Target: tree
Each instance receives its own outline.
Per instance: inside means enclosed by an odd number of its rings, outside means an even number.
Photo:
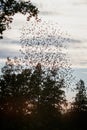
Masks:
[[[31,70],[29,69],[23,69],[19,62],[19,59],[15,58],[13,59],[15,60],[13,60],[9,58],[7,58],[7,60],[6,64],[2,69],[2,75],[0,77],[0,112],[3,112],[9,115],[9,113],[14,115],[19,114],[26,114],[24,113],[25,109],[24,111],[26,104],[26,103],[28,96],[28,85],[27,87],[31,73]]]
[[[0,3],[0,33],[2,36],[3,32],[4,30],[5,32],[6,28],[9,28],[9,25],[13,20],[12,16],[16,15],[14,14],[19,12],[25,15],[27,12],[29,14],[27,18],[28,22],[33,15],[37,20],[38,10],[36,7],[37,6],[35,6],[29,1],[25,2],[20,0],[15,1],[17,0],[1,0]],[[0,36],[0,39],[4,37]]]
[[[30,92],[30,99],[35,105],[36,103],[39,104],[39,100],[41,95],[41,86],[42,88],[41,83],[43,82],[42,79],[42,70],[41,65],[42,64],[38,63],[35,68],[31,76],[30,80],[29,87],[31,91]]]
[[[56,110],[56,112],[61,112],[62,108],[61,105],[65,103],[66,99],[65,101],[65,93],[63,89],[67,86],[66,85],[64,81],[64,79],[60,79],[58,75],[58,70],[54,70],[54,69],[52,70],[48,70],[43,82],[43,88],[44,88],[42,92],[41,99],[42,104],[48,109],[48,113],[49,111],[50,113],[52,109]],[[49,110],[50,108],[50,111]]]
[[[37,97],[36,103],[36,107],[34,115],[36,122],[39,128],[40,127],[42,126],[42,128],[53,129],[53,128],[55,129],[61,127],[61,120],[62,104],[64,104],[66,102],[65,95],[65,93],[63,89],[67,86],[66,85],[63,79],[59,79],[58,75],[58,71],[53,69],[54,70],[44,70],[42,67],[42,74],[40,79],[39,81],[41,82],[38,82],[39,84],[37,91],[37,93],[35,87],[34,88],[35,91],[34,91],[38,98]],[[38,76],[36,73],[36,80]],[[36,82],[38,81],[37,79]],[[34,84],[33,86],[35,86]],[[35,82],[34,83],[35,85]]]
[[[19,61],[16,57],[13,61],[9,58],[7,58],[7,60],[6,64],[2,69],[2,73],[0,80],[0,101],[4,103],[5,103],[4,106],[8,103],[7,107],[11,107],[13,106],[9,106],[12,104],[13,104],[14,108],[11,108],[12,112],[13,110],[16,112],[21,112],[23,108],[22,109],[23,102],[30,103],[33,105],[34,105],[36,113],[39,112],[40,112],[41,107],[43,106],[43,110],[46,107],[49,111],[49,107],[55,109],[53,110],[61,111],[61,104],[63,104],[65,100],[64,94],[64,90],[61,89],[66,87],[63,79],[59,79],[58,72],[57,70],[45,70],[42,68],[40,63],[37,64],[35,68],[31,69],[23,69],[19,63]],[[2,104],[1,102],[0,106]],[[11,104],[9,105],[9,102]],[[9,108],[8,109],[10,110]]]
[[[33,124],[34,122],[34,125],[31,125],[35,128],[45,128],[50,129],[54,128],[55,129],[60,127],[61,129],[61,113],[62,109],[61,105],[65,103],[66,102],[64,88],[66,88],[66,84],[63,78],[60,79],[57,69],[44,69],[41,65],[41,63],[39,63],[34,67],[30,69],[21,67],[21,64],[17,58],[13,59],[7,58],[7,60],[6,64],[2,69],[2,74],[0,78],[0,118],[4,119],[2,118],[8,119],[8,117],[12,118],[16,117],[15,118],[22,121],[24,119],[25,123],[27,118],[28,122],[28,124]],[[20,117],[23,117],[21,120]]]
[[[73,103],[74,107],[73,105],[74,109],[74,110],[81,111],[87,111],[87,99],[86,88],[83,80],[81,80],[76,84],[76,88],[77,94],[76,92],[75,102]]]

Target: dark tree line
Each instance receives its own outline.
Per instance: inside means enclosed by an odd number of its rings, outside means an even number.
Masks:
[[[65,88],[65,86],[64,79],[59,79],[59,77],[57,75],[57,71],[53,69],[54,70],[46,70],[42,69],[41,65],[39,62],[37,65],[34,69],[24,69],[18,64],[16,59],[14,59],[14,63],[12,63],[11,59],[8,58],[7,61],[6,66],[3,67],[2,70],[3,75],[2,73],[0,80],[0,110],[1,120],[5,120],[3,118],[7,117],[10,118],[12,117],[17,118],[21,116],[22,117],[31,117],[32,122],[36,124],[34,125],[38,128],[39,127],[47,127],[45,126],[44,126],[44,122],[50,129],[50,127],[49,123],[56,119],[61,113],[61,104],[65,102],[65,93],[63,89],[61,88]],[[2,124],[5,123],[4,121]],[[16,64],[18,65],[13,65]]]
[[[37,19],[38,12],[39,12],[37,7],[33,5],[30,1],[25,2],[20,0],[0,0],[0,33],[2,36],[3,32],[4,30],[5,32],[6,28],[9,28],[9,24],[13,21],[12,15],[13,16],[17,13],[19,12],[25,15],[27,12],[28,15],[27,20],[29,21],[32,16],[36,18]],[[0,36],[0,39],[4,37]]]
[[[41,129],[46,130],[44,129],[51,130],[63,130],[67,129],[76,130],[82,130],[86,127],[87,128],[86,124],[87,114],[87,101],[86,88],[84,82],[85,81],[80,80],[76,85],[76,94],[75,99],[71,106],[71,107],[67,112],[62,114],[63,110],[62,105],[66,104],[65,93],[64,88],[66,88],[66,84],[64,79],[59,78],[58,73],[58,71],[54,69],[43,69],[40,63],[37,64],[35,68],[31,69],[27,68],[23,68],[19,63],[16,58],[12,61],[12,60],[8,58],[6,64],[2,69],[2,74],[0,78],[0,128],[1,130],[6,129],[12,129],[10,130],[18,129],[29,130],[27,129],[36,130]]]

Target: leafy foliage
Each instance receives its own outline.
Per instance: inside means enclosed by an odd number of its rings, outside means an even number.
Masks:
[[[6,28],[9,28],[9,25],[13,20],[12,16],[19,12],[25,15],[27,12],[29,14],[27,18],[28,22],[33,15],[37,20],[38,11],[39,12],[37,8],[36,9],[36,5],[35,7],[30,1],[25,2],[18,0],[19,1],[13,0],[1,0],[0,3],[0,34],[4,33],[2,32],[6,30]],[[0,37],[1,39],[2,37],[3,36]]]

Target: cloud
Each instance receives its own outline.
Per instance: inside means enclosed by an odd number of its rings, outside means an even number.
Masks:
[[[60,13],[53,11],[41,11],[40,14],[43,15],[60,15]]]
[[[0,49],[0,58],[13,57],[17,56],[19,53],[18,51],[5,50],[3,50],[1,51]]]
[[[9,37],[4,37],[4,39],[0,40],[0,65],[2,63],[2,65],[5,61],[7,57],[12,57],[19,56],[20,52],[19,51],[20,47],[21,47],[18,40],[14,39],[16,40],[12,39],[8,38]],[[1,67],[2,66],[0,66],[0,67]]]

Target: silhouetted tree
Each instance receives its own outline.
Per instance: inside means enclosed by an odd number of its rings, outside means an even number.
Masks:
[[[41,94],[42,98],[41,96],[42,104],[46,105],[45,108],[47,105],[48,109],[49,112],[49,108],[51,112],[52,108],[58,110],[56,111],[61,111],[61,103],[62,105],[65,101],[65,93],[63,89],[64,87],[65,89],[66,85],[64,81],[64,79],[60,79],[58,75],[58,70],[52,69],[53,70],[48,70],[48,72],[47,72],[43,82],[43,87],[42,96]]]
[[[28,21],[33,15],[37,20],[38,10],[36,7],[37,6],[35,6],[29,1],[25,2],[20,0],[1,0],[0,3],[0,34],[3,34],[3,31],[7,29],[5,28],[8,28],[10,23],[14,20],[13,19],[12,16],[19,12],[25,15],[27,12],[29,14],[27,18]],[[0,38],[3,38],[1,35]]]
[[[66,102],[65,95],[65,93],[63,89],[67,86],[66,85],[64,81],[64,79],[59,79],[58,75],[58,71],[53,69],[54,70],[47,70],[44,75],[43,80],[41,95],[40,102],[40,108],[39,106],[40,110],[39,108],[40,120],[39,119],[40,123],[42,119],[42,124],[46,126],[47,126],[47,129],[54,129],[63,127],[61,125],[61,120],[62,104],[64,104]],[[44,121],[44,124],[43,123]]]
[[[76,89],[75,90],[77,91],[75,99],[75,102],[72,104],[75,106],[73,106],[75,110],[80,111],[87,111],[87,99],[86,88],[83,80],[80,80],[76,85]]]
[[[30,90],[29,96],[30,94],[30,99],[36,106],[36,104],[39,105],[41,93],[41,88],[42,86],[41,85],[43,81],[42,80],[42,70],[41,65],[42,64],[38,63],[35,68],[30,78],[29,88]]]
[[[27,99],[28,85],[27,87],[28,80],[30,76],[31,72],[28,68],[28,70],[26,69],[23,70],[21,66],[20,64],[19,66],[19,62],[17,58],[16,58],[13,60],[12,60],[9,58],[7,58],[7,60],[6,64],[2,69],[2,73],[3,73],[0,78],[0,110],[5,113],[9,115],[9,113],[14,115],[19,114],[24,114],[23,111],[23,109],[26,107],[24,106]]]
[[[11,128],[12,126],[15,128],[20,128],[24,129],[25,126],[28,129],[48,129],[46,130],[52,129],[56,130],[57,129],[62,129],[62,117],[61,113],[62,109],[61,105],[65,103],[66,101],[65,97],[65,93],[64,88],[66,88],[66,84],[64,79],[59,77],[59,70],[55,69],[56,68],[47,69],[42,67],[40,63],[39,63],[34,67],[30,69],[28,68],[23,68],[21,65],[20,60],[16,59],[18,58],[13,59],[7,58],[7,60],[6,64],[2,69],[2,74],[0,78],[0,118],[4,129],[4,123],[5,125],[6,123],[5,128]],[[8,120],[9,118],[10,122],[8,122]]]
[[[76,95],[74,101],[72,102],[72,106],[70,111],[67,113],[66,112],[65,125],[67,128],[65,129],[80,130],[87,129],[87,125],[85,124],[87,124],[86,119],[87,121],[87,99],[86,88],[83,80],[79,80],[79,81],[76,85],[75,91]]]

